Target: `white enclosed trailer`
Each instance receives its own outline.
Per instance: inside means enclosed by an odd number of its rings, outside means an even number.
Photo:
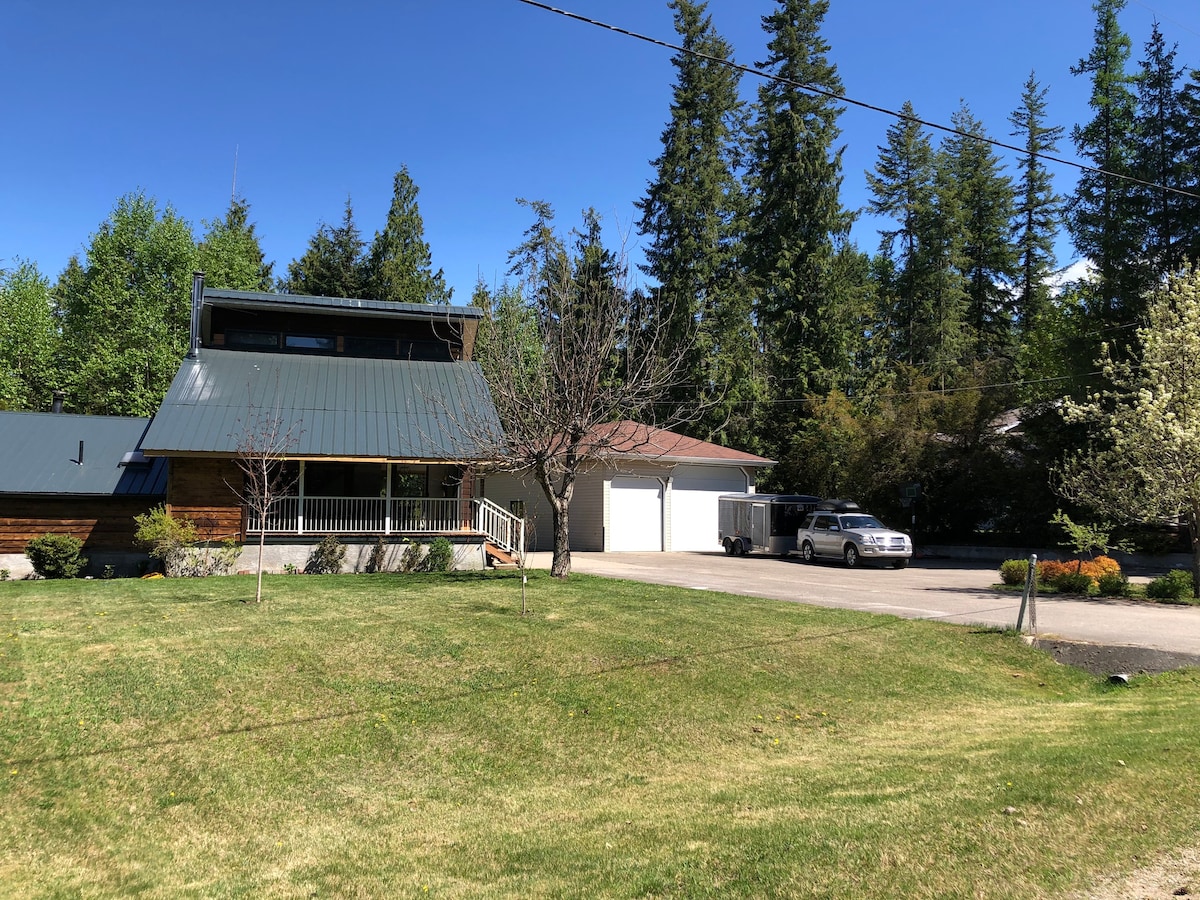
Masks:
[[[805,514],[815,509],[821,498],[809,495],[744,493],[723,495],[718,498],[719,541],[727,555],[742,555],[753,552],[777,555],[786,555],[796,550],[797,529]]]

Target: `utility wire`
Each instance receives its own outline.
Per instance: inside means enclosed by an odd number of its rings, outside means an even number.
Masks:
[[[956,128],[848,97],[842,94],[782,77],[757,68],[707,54],[675,44],[533,0],[518,0],[520,3],[670,50],[713,62],[746,74],[793,87],[832,100],[883,114],[932,129],[981,142],[1022,155],[1030,156],[1083,171],[1114,178],[1142,186],[1200,200],[1200,194],[1143,180],[1133,176],[1117,173],[1075,161],[1036,152],[982,135],[966,132]]]

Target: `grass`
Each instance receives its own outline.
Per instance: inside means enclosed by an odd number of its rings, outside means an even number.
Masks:
[[[0,583],[0,897],[291,897],[1056,897],[1194,840],[1200,823],[1200,672],[1172,673],[1118,689],[1054,663],[1010,634],[574,575],[566,584],[530,574],[531,615],[520,617],[520,577],[483,575],[272,577],[263,606],[246,605],[253,579]]]

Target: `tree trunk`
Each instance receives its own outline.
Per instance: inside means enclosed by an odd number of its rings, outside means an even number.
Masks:
[[[260,603],[262,596],[263,564],[263,556],[265,541],[265,524],[266,516],[262,515],[260,523],[260,534],[258,551],[257,570],[257,582],[255,603]]]
[[[1188,522],[1189,536],[1191,544],[1192,558],[1193,599],[1200,599],[1200,504],[1193,504],[1192,508],[1188,515]]]
[[[559,502],[553,502],[553,556],[551,570],[551,576],[558,578],[566,578],[571,573],[571,556],[569,542],[569,531],[568,504]]]

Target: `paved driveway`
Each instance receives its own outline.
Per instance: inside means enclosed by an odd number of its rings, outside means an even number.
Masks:
[[[997,592],[991,588],[999,579],[996,566],[945,560],[918,560],[904,570],[869,568],[849,570],[836,563],[805,564],[797,558],[730,557],[717,553],[573,553],[573,571],[645,582],[732,593],[914,618],[935,619],[958,623],[1015,626],[1021,594]],[[1061,599],[1043,596],[1037,600],[1038,636],[1099,643],[1138,646],[1200,655],[1200,607],[1184,607],[1111,600]],[[534,554],[530,566],[549,568],[549,554]]]

